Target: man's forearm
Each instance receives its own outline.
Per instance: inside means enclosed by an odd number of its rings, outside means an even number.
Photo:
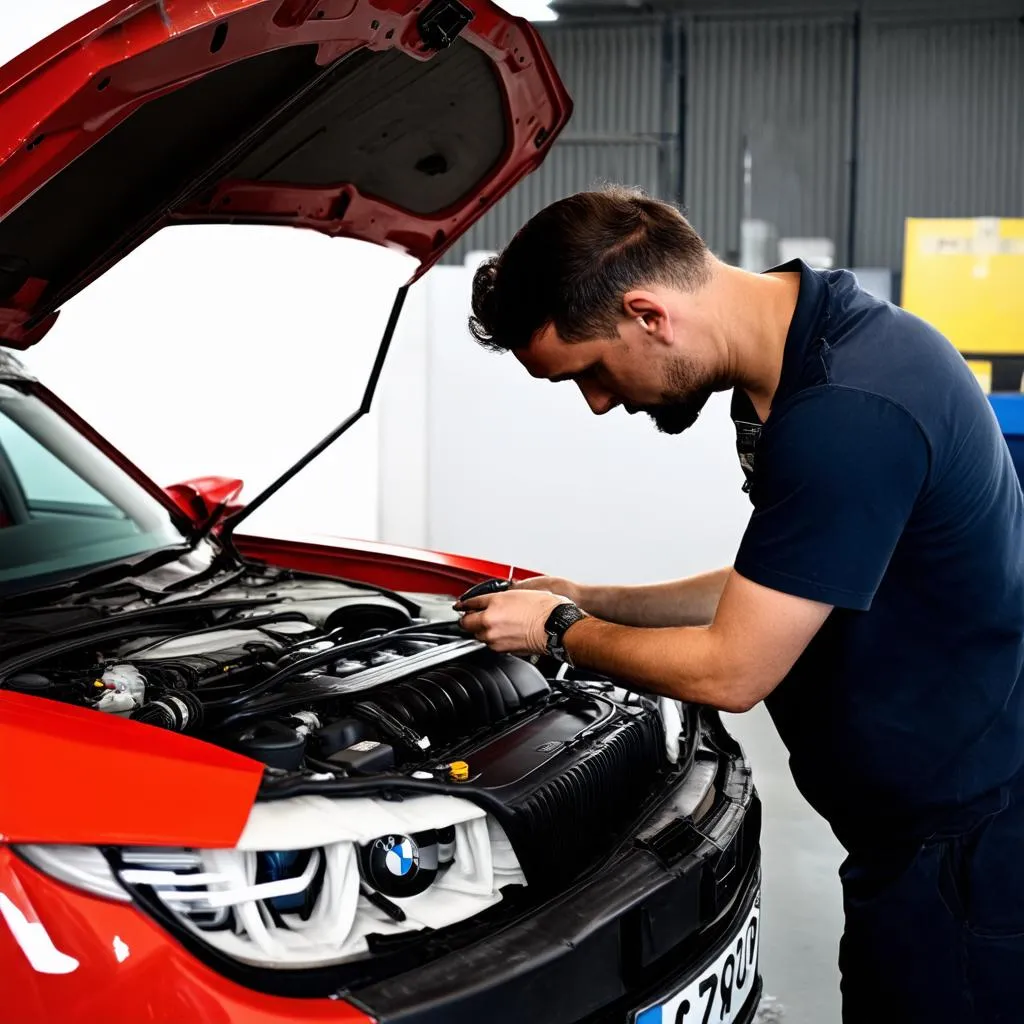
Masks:
[[[712,623],[704,626],[638,627],[607,622],[592,614],[575,623],[564,632],[564,646],[574,664],[616,678],[626,685],[729,711],[744,711],[766,697],[784,679],[832,611],[832,606],[768,588],[731,571],[728,576]],[[496,652],[542,654],[550,647],[546,624],[563,598],[547,590],[512,589],[507,592],[479,596],[456,604],[463,628]]]
[[[575,665],[599,671],[640,689],[733,712],[748,710],[770,693],[788,673],[831,612],[831,606],[772,590],[731,572],[727,581],[712,625],[692,627],[637,628],[586,617],[569,628],[564,635],[565,648]]]
[[[745,692],[743,679],[729,678],[727,671],[727,653],[721,649],[721,639],[711,627],[681,627],[657,629],[627,627],[591,617],[574,624],[565,634],[566,648],[575,664],[596,670],[641,689],[680,700],[708,705],[726,711],[746,711],[761,696]]]
[[[624,586],[580,586],[580,606],[595,616],[608,622],[641,627],[695,626],[708,625],[713,619],[730,569],[721,569],[716,571],[684,579],[655,584]]]

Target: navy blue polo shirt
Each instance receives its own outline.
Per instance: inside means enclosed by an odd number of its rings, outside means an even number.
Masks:
[[[788,751],[796,784],[848,849],[868,848],[895,833],[923,837],[990,799],[1024,765],[1024,500],[1008,450],[988,401],[960,355],[944,337],[918,318],[862,291],[849,271],[815,272],[799,261],[779,269],[800,272],[800,293],[785,348],[780,384],[763,426],[742,390],[734,392],[733,415],[753,513],[734,564],[740,575],[769,588],[835,606],[824,626],[766,703]]]

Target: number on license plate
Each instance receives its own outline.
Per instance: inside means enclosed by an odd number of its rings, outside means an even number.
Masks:
[[[747,919],[735,933],[715,961],[703,969],[696,978],[658,1004],[638,1012],[633,1018],[634,1024],[732,1024],[744,1006],[756,983],[759,941],[759,897]]]

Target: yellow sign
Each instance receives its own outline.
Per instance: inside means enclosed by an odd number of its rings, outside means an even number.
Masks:
[[[989,360],[967,360],[967,365],[977,379],[983,390],[986,395],[991,393],[992,389],[992,362]]]
[[[906,222],[902,306],[936,326],[963,353],[982,355],[1024,355],[1024,219],[993,218],[941,219],[910,218]]]

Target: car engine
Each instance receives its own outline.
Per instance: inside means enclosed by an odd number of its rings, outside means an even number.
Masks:
[[[446,926],[498,903],[510,887],[529,886],[540,894],[569,880],[609,851],[670,770],[681,723],[661,704],[545,660],[493,654],[460,631],[447,606],[427,610],[402,600],[328,581],[297,579],[221,591],[216,602],[196,602],[184,618],[167,621],[147,610],[117,619],[122,624],[56,639],[31,656],[6,661],[1,685],[197,737],[263,763],[264,785],[237,850],[121,850],[114,866],[123,885],[157,900],[183,925],[222,952],[242,961],[306,964],[337,960],[365,951],[384,934]]]

